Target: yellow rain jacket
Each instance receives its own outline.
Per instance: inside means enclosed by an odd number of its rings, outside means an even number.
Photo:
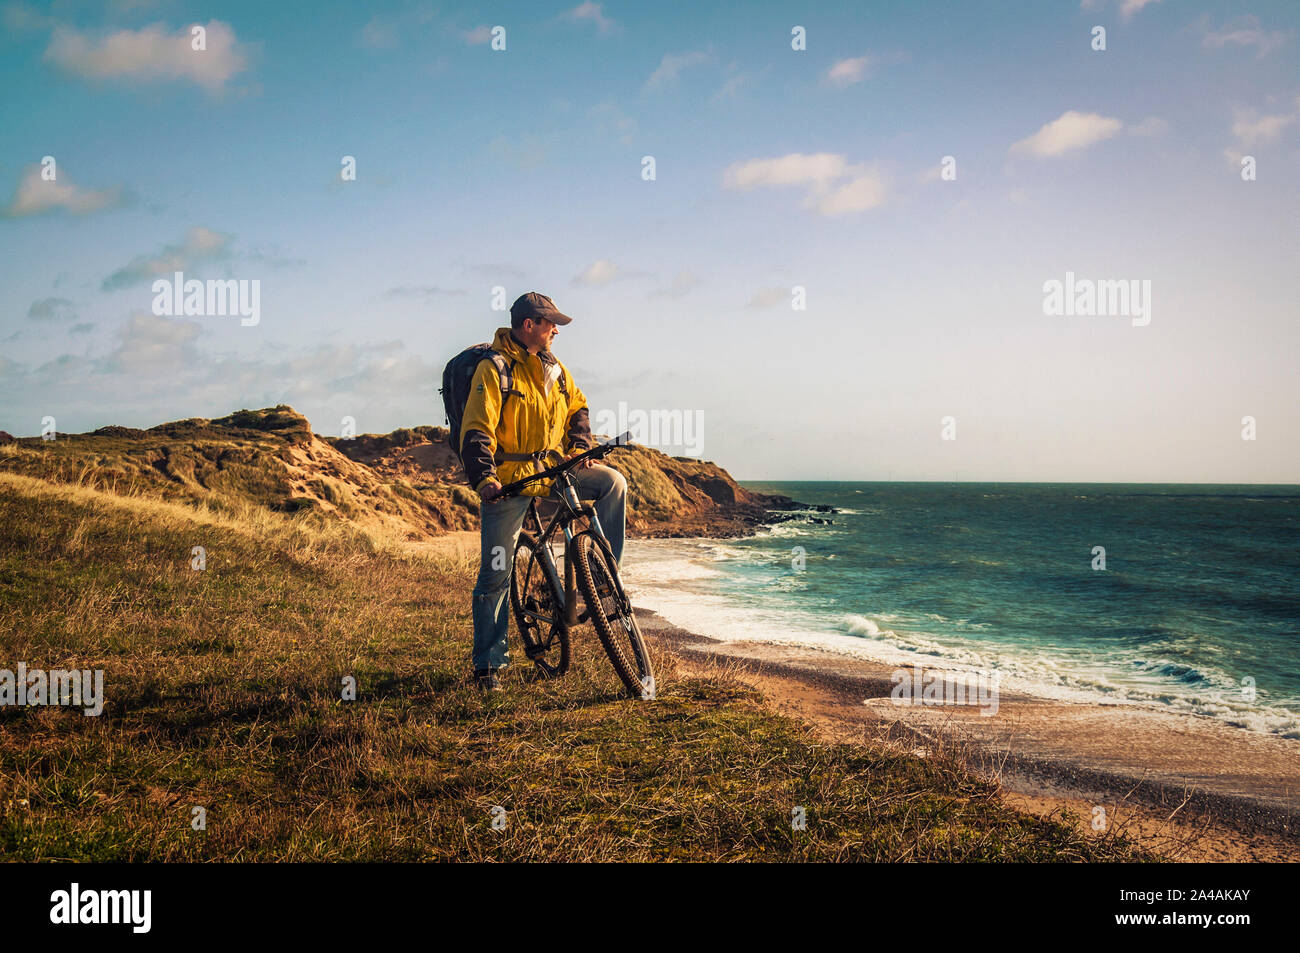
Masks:
[[[461,454],[470,484],[479,493],[494,478],[504,485],[557,464],[561,457],[593,446],[587,400],[564,366],[548,350],[532,354],[514,338],[509,327],[498,328],[492,346],[512,366],[512,390],[504,402],[500,375],[492,360],[482,360],[475,371],[461,425]],[[521,490],[522,495],[544,496],[550,492],[553,479],[533,483]],[[535,454],[534,460],[505,459],[504,454]]]

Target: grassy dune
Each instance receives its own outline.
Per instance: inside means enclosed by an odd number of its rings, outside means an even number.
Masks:
[[[801,724],[763,709],[754,695],[727,676],[681,679],[668,656],[656,657],[662,696],[653,703],[626,701],[590,630],[579,630],[576,670],[560,681],[535,681],[523,665],[512,669],[503,692],[484,698],[467,682],[471,564],[419,554],[406,543],[310,513],[287,514],[252,505],[217,509],[0,472],[0,667],[104,668],[107,704],[100,718],[58,708],[0,709],[0,855],[13,860],[407,860],[423,859],[646,860],[1141,860],[1122,839],[1083,836],[1063,824],[1022,815],[1003,806],[995,789],[942,760],[912,758],[891,749],[824,745]],[[191,829],[193,806],[207,809],[207,830]],[[358,698],[341,700],[342,679],[356,677]],[[806,810],[807,830],[791,830],[793,807]],[[207,569],[191,569],[193,546],[207,551]],[[504,808],[504,829],[493,828],[493,807]]]

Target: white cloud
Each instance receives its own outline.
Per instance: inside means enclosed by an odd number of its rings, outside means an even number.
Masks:
[[[1159,0],[1119,0],[1120,15],[1125,20],[1129,19],[1143,8],[1152,3],[1159,2]],[[1094,10],[1099,9],[1105,5],[1105,0],[1081,0],[1080,8],[1084,10]]]
[[[884,203],[887,193],[886,184],[879,174],[872,171],[859,175],[819,196],[812,196],[805,202],[806,206],[815,206],[822,215],[833,216],[869,210]]]
[[[1122,0],[1120,7],[1121,16],[1126,19],[1131,17],[1149,4],[1159,2],[1159,0]]]
[[[832,216],[869,210],[883,204],[887,197],[887,183],[880,172],[863,164],[849,164],[844,155],[827,153],[809,154],[796,153],[777,158],[749,160],[732,164],[724,171],[723,188],[745,190],[761,187],[801,186],[809,190],[802,207],[816,209],[821,215]]]
[[[844,155],[824,153],[810,154],[793,153],[779,158],[757,159],[734,163],[725,170],[723,180],[724,189],[748,189],[765,186],[806,185],[823,185],[843,176],[847,167]]]
[[[471,30],[462,32],[462,37],[467,44],[474,45],[479,45],[490,43],[492,36],[492,27],[488,26],[480,26]]]
[[[1236,109],[1232,132],[1239,146],[1244,149],[1274,141],[1283,130],[1297,119],[1297,113],[1270,115],[1262,115],[1251,109]]]
[[[110,370],[129,374],[150,373],[183,366],[193,366],[194,343],[201,331],[199,322],[158,317],[149,312],[135,312],[121,332],[121,342],[116,350],[107,358],[105,366]]]
[[[96,38],[62,25],[55,29],[44,58],[67,73],[91,80],[125,80],[139,82],[177,80],[190,80],[211,93],[219,92],[233,76],[246,68],[247,57],[230,26],[222,21],[212,20],[205,25],[205,50],[193,50],[190,25],[169,33],[160,23],[136,31],[124,29]]]
[[[587,0],[576,7],[563,14],[563,18],[576,22],[592,22],[602,34],[613,31],[617,26],[615,22],[603,13],[602,4]]]
[[[21,218],[60,210],[76,215],[84,215],[124,204],[124,196],[120,187],[98,190],[83,189],[70,180],[65,172],[57,171],[56,181],[46,181],[41,174],[41,166],[33,164],[26,167],[12,198],[0,213],[0,218]]]
[[[860,57],[844,59],[837,62],[830,68],[826,76],[827,80],[836,85],[845,86],[859,82],[865,78],[873,62],[868,54]]]
[[[1285,44],[1290,35],[1280,31],[1266,31],[1261,28],[1258,18],[1254,16],[1245,16],[1223,26],[1221,30],[1213,31],[1208,28],[1208,16],[1202,20],[1203,39],[1202,46],[1208,49],[1221,49],[1228,46],[1247,47],[1256,47],[1258,59]]]
[[[602,259],[595,262],[573,279],[573,284],[595,286],[604,285],[619,277],[623,277],[618,266],[606,259]]]
[[[1056,157],[1070,151],[1085,148],[1115,135],[1124,126],[1120,120],[1106,117],[1093,113],[1082,113],[1071,110],[1043,126],[1034,134],[1013,144],[1010,149],[1010,155],[1027,155],[1034,158]]]
[[[139,256],[112,274],[103,281],[101,288],[105,291],[117,290],[159,277],[167,277],[177,271],[185,271],[202,262],[224,258],[229,254],[230,237],[201,226],[190,228],[182,242],[166,246],[155,256]]]
[[[655,89],[673,83],[682,71],[690,67],[702,64],[709,61],[711,57],[709,53],[701,51],[693,51],[680,54],[669,53],[664,55],[659,65],[646,82],[646,89]]]

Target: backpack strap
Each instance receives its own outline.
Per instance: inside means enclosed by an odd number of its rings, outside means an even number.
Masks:
[[[513,388],[513,371],[515,363],[514,359],[507,360],[505,356],[493,349],[489,349],[485,355],[485,359],[491,359],[498,372],[502,394],[502,404],[512,394],[522,397],[523,395]]]
[[[513,371],[515,363],[514,358],[507,361],[506,357],[494,349],[489,349],[484,358],[492,360],[498,372],[501,384],[502,398],[502,407],[511,394],[522,397],[522,393],[513,388]],[[506,452],[498,447],[494,455],[494,462],[534,462],[540,469],[546,467],[544,462],[549,455],[563,461],[563,455],[554,450],[546,450],[529,453]],[[559,385],[567,400],[569,395],[565,380],[566,374],[561,370]]]

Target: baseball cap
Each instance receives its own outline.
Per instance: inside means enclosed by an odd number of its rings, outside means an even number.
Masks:
[[[521,320],[525,318],[542,319],[550,321],[558,325],[568,325],[572,319],[558,310],[550,297],[536,292],[529,292],[519,297],[511,306],[510,313],[513,319]]]

